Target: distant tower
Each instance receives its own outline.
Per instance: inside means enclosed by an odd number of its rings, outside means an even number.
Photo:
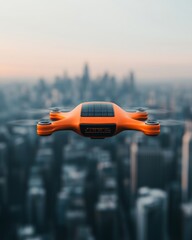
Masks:
[[[136,92],[135,83],[135,76],[133,71],[129,72],[127,76],[124,79],[121,86],[121,96],[118,97],[121,97],[121,101],[126,105],[126,104],[130,106],[130,105],[134,105],[137,104],[138,98],[135,98],[135,90]]]
[[[88,64],[85,64],[83,71],[83,74],[81,80],[81,85],[80,87],[81,93],[80,95],[82,100],[86,100],[88,94],[90,81],[90,73]]]
[[[185,202],[186,202],[192,199],[192,127],[192,123],[188,122],[186,125],[186,131],[183,137],[182,146],[182,175],[181,179],[182,183],[182,201]]]
[[[134,92],[135,90],[135,75],[133,71],[131,71],[130,74],[129,78],[130,80],[130,88],[131,92]]]
[[[164,240],[166,239],[167,231],[167,194],[163,191],[154,189],[152,190],[148,189],[148,194],[141,195],[137,200],[136,207],[136,218],[137,236],[137,240]]]
[[[89,84],[90,78],[89,68],[88,64],[85,64],[83,72],[82,80],[82,84],[85,86]]]

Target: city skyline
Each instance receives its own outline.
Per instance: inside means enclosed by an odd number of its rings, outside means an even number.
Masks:
[[[89,66],[91,65],[87,62],[83,62],[85,63],[81,66],[80,70],[77,74],[73,74],[65,69],[65,70],[59,72],[53,76],[40,75],[38,76],[24,76],[18,77],[20,76],[12,77],[2,77],[0,74],[0,84],[2,85],[6,84],[19,83],[27,83],[32,84],[36,83],[40,80],[44,80],[48,83],[52,83],[58,78],[67,78],[71,80],[71,81],[75,81],[81,78],[85,68],[88,67],[91,82],[92,81],[98,81],[106,75],[110,77],[114,78],[118,81],[116,82],[121,82],[128,78],[129,78],[130,74],[134,74],[134,76],[137,80],[138,84],[146,84],[159,85],[163,86],[176,84],[176,86],[191,86],[192,84],[192,77],[186,78],[181,78],[177,77],[173,78],[158,78],[160,77],[154,78],[140,78],[136,71],[133,69],[127,69],[127,72],[123,75],[120,76],[116,74],[112,74],[114,73],[106,70],[100,73],[101,74],[94,75],[92,69],[94,70],[95,69]]]
[[[93,77],[100,75],[107,71],[118,77],[123,77],[131,70],[135,71],[140,81],[175,80],[192,80],[192,34],[190,30],[192,27],[192,18],[191,14],[192,2],[187,0],[184,3],[180,1],[156,2],[149,0],[145,0],[141,2],[123,0],[120,2],[111,1],[107,0],[103,1],[92,1],[84,0],[80,2],[72,1],[64,1],[58,0],[56,3],[52,1],[30,1],[18,0],[11,3],[9,1],[1,3],[0,16],[0,36],[1,40],[0,49],[1,56],[0,61],[0,82],[15,79],[29,79],[33,80],[42,77],[52,79],[57,75],[66,70],[73,76],[80,75],[83,63],[88,62],[91,68],[91,73]]]
[[[76,80],[59,75],[52,84],[40,78],[36,84],[16,83],[1,86],[0,93],[0,194],[0,238],[4,240],[30,240],[34,239],[45,240],[160,240],[191,240],[192,232],[192,195],[190,191],[192,184],[192,135],[191,128],[192,110],[191,106],[192,98],[191,92],[192,86],[156,85],[151,84],[143,87],[136,80],[133,72],[121,82],[109,75],[105,75],[92,82],[86,65],[80,76]],[[58,131],[47,137],[39,137],[36,133],[36,127],[37,119],[49,118],[43,109],[53,106],[75,106],[78,102],[88,101],[89,99],[115,102],[120,106],[150,106],[150,110],[153,106],[172,110],[166,113],[157,114],[157,120],[166,120],[167,124],[161,124],[161,133],[155,137],[150,137],[135,131],[124,132],[112,138],[100,140],[91,140],[80,136],[70,131]],[[169,124],[170,119],[181,120],[182,124],[176,125]]]

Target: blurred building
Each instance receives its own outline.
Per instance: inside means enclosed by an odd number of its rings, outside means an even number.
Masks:
[[[192,123],[190,122],[189,121],[186,125],[186,129],[185,133],[183,137],[182,144],[182,185],[182,199],[184,202],[188,201],[192,199],[192,190],[191,192],[192,186],[192,126],[191,128]]]
[[[30,225],[26,225],[26,226],[19,227],[17,231],[17,240],[26,240],[31,238],[35,236],[35,231],[34,227]]]
[[[112,194],[108,195],[100,195],[100,197],[97,205],[96,206],[96,212],[97,232],[97,239],[104,240],[118,240],[119,238],[118,225],[119,222],[118,211],[117,196],[115,195],[110,195]]]
[[[182,216],[182,240],[191,240],[192,238],[192,203],[186,203],[182,204],[181,208]]]
[[[34,187],[36,186],[29,188],[27,195],[27,204],[26,202],[27,210],[27,218],[29,223],[34,225],[35,226],[40,229],[45,226],[46,220],[46,195],[45,190],[41,187]]]
[[[168,223],[170,238],[172,240],[180,240],[181,238],[181,208],[180,210],[181,203],[181,186],[180,182],[174,182],[169,186],[168,193]]]
[[[80,95],[82,100],[84,101],[88,100],[88,98],[90,94],[90,76],[88,64],[85,64],[83,71],[83,73],[80,84]]]
[[[167,195],[164,191],[152,189],[153,190],[147,189],[146,188],[145,192],[140,193],[140,195],[137,200],[136,205],[136,220],[137,240],[166,240],[167,238]]]
[[[153,188],[157,188],[164,189],[166,185],[170,182],[171,178],[172,167],[173,161],[173,153],[171,150],[167,151],[167,150],[163,151],[163,150],[156,139],[148,139],[144,135],[131,144],[131,176],[130,174],[131,182],[131,191],[134,197],[139,187],[146,186]]]

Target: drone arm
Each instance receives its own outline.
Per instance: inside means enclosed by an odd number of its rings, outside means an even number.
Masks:
[[[132,118],[132,119],[144,121],[147,120],[148,116],[148,113],[146,112],[127,112],[128,117]]]
[[[53,132],[63,130],[72,130],[78,132],[78,129],[76,121],[73,120],[75,119],[69,118],[65,118],[67,119],[63,119],[53,122],[51,122],[47,124],[43,124],[43,125],[39,123],[37,126],[37,131],[38,135],[46,136],[47,135],[51,135]]]
[[[60,120],[61,120],[67,117],[67,113],[59,112],[50,112],[49,117],[50,115],[50,119],[55,121]]]
[[[142,131],[144,134],[149,135],[158,135],[160,132],[160,125],[158,124],[150,125],[145,122],[144,122],[137,120],[129,118],[127,118],[121,125],[122,131],[125,130],[133,130]]]

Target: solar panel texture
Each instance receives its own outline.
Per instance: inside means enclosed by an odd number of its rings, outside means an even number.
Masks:
[[[102,103],[104,104],[98,103],[86,103],[82,105],[81,116],[82,117],[114,117],[114,112],[113,105],[109,103]]]

